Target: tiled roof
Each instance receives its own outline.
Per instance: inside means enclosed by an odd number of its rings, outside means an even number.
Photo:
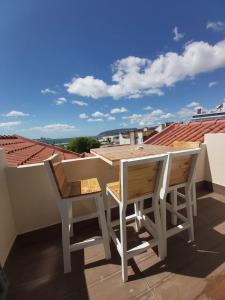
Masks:
[[[65,150],[59,147],[47,144],[16,135],[11,136],[0,136],[0,148],[5,149],[6,157],[9,166],[17,166],[27,164],[31,164],[40,163],[52,155],[57,153],[60,154],[61,158],[65,160],[67,159],[71,159],[85,157],[91,155],[88,153],[77,153]]]
[[[169,126],[159,133],[145,141],[146,144],[171,145],[175,140],[182,141],[197,141],[204,142],[204,135],[208,133],[225,133],[225,119],[213,119],[215,120],[203,121],[199,122],[181,123],[174,123]]]

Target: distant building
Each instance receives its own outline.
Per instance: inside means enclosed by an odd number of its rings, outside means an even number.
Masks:
[[[161,125],[157,125],[159,126],[155,128],[155,130],[158,134],[160,132],[173,123],[174,122],[166,122],[164,123],[159,124]]]
[[[158,132],[154,129],[156,128],[146,128],[148,127],[145,128],[132,130],[130,131],[122,132],[122,131],[114,135],[107,135],[100,138],[99,140],[103,146],[118,145],[126,145],[130,144],[132,145],[137,144],[141,144],[146,140],[156,133]]]
[[[211,110],[206,110],[202,108],[201,107],[197,108],[196,114],[192,116],[192,121],[198,121],[214,119],[216,118],[217,119],[225,118],[225,104],[223,103],[222,103],[215,108]]]

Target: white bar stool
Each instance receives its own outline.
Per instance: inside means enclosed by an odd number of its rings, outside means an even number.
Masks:
[[[106,222],[103,201],[101,194],[101,190],[97,178],[88,179],[75,181],[76,182],[69,182],[66,177],[62,163],[58,154],[56,154],[43,162],[47,170],[50,181],[61,217],[62,223],[62,236],[63,252],[64,272],[67,273],[71,271],[71,252],[85,248],[94,245],[102,243],[104,247],[106,259],[110,259],[111,255],[109,243],[109,239]],[[70,243],[70,236],[73,236],[73,223],[89,219],[94,217],[98,217],[102,235],[100,237],[92,238],[73,244]],[[87,215],[77,218],[73,218],[72,204],[76,201],[86,201],[94,198],[96,205],[97,213]]]
[[[193,186],[195,175],[196,165],[199,154],[201,150],[199,147],[195,149],[185,150],[173,152],[168,153],[168,158],[164,177],[163,184],[160,195],[160,205],[161,209],[162,225],[163,231],[165,256],[167,256],[167,239],[172,236],[184,230],[188,230],[189,236],[189,240],[192,241],[194,240],[194,230],[193,219],[192,198],[191,194]],[[167,203],[167,194],[170,193],[173,195],[177,193],[177,189],[181,188],[185,189],[183,196],[185,200],[185,205],[182,207],[186,209],[187,215],[186,217],[178,211],[177,206],[173,202],[173,197],[171,203]],[[167,227],[167,218],[166,213],[167,211],[172,214],[172,223],[174,216],[182,222],[182,223],[169,229]]]
[[[127,265],[127,261],[134,256],[145,251],[149,248],[158,246],[158,250],[159,256],[163,259],[164,252],[162,234],[162,226],[160,214],[159,201],[160,191],[167,159],[167,155],[157,155],[159,156],[154,156],[138,158],[135,159],[121,160],[120,165],[120,181],[108,183],[106,187],[106,192],[107,196],[114,200],[119,207],[119,220],[111,222],[111,213],[110,198],[107,204],[107,221],[109,232],[121,258],[122,268],[122,278],[124,283],[128,280]],[[153,237],[151,241],[146,241],[131,249],[127,249],[127,241],[126,222],[135,218],[137,224],[141,221],[144,227],[150,232]],[[148,198],[152,198],[152,202],[154,217],[154,222],[148,218],[145,214],[137,214],[138,210],[136,206],[136,212],[130,216],[126,216],[126,209],[128,204],[136,204]],[[113,228],[119,224],[120,226],[120,241]]]

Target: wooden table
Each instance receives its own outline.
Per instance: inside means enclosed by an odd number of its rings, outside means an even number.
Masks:
[[[153,155],[161,154],[174,151],[175,151],[179,150],[173,147],[169,146],[151,145],[143,144],[141,145],[127,145],[111,147],[107,147],[94,149],[91,149],[91,153],[97,156],[109,164],[113,166],[119,165],[121,159],[126,159],[142,157]]]

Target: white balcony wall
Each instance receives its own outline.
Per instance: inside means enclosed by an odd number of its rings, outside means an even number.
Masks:
[[[206,152],[207,154],[207,149],[205,144],[202,144],[201,147],[201,152],[200,152],[197,164],[196,173],[196,182],[200,182],[203,181],[208,180],[208,164],[207,157]]]
[[[207,147],[207,152],[206,161],[208,161],[207,180],[215,184],[221,185],[221,186],[225,187],[225,133],[216,133],[211,134],[206,134],[205,137],[205,143]]]
[[[43,164],[36,164],[34,165],[26,165],[18,167],[10,167],[7,169],[7,173],[10,195],[12,203],[16,226],[19,234],[48,226],[60,222],[60,218],[47,173]],[[118,169],[112,168],[107,164],[98,158],[85,158],[81,159],[64,161],[65,171],[69,181],[94,177],[98,178],[104,194],[105,186],[106,183],[114,180],[118,175]],[[95,209],[93,201],[86,201],[81,203],[77,203],[74,209],[74,215],[80,215],[93,211]]]
[[[12,210],[11,202],[9,197],[8,188],[5,171],[7,166],[4,152],[1,148],[0,151],[0,264],[3,266],[10,250],[13,243],[16,237],[16,229],[14,221],[14,218]]]

